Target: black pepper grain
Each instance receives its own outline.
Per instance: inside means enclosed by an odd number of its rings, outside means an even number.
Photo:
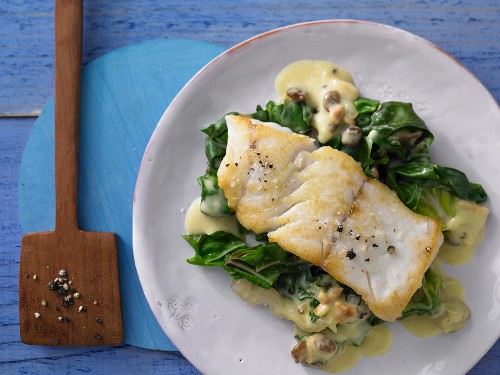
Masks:
[[[346,257],[350,259],[351,260],[355,258],[356,256],[356,254],[352,249],[350,250],[346,253]]]

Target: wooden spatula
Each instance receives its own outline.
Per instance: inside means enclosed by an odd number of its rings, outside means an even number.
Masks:
[[[77,210],[79,128],[79,102],[82,47],[82,0],[55,0],[55,178],[56,210],[55,231],[26,234],[22,239],[20,262],[19,299],[21,340],[26,344],[49,345],[110,345],[122,343],[123,337],[116,238],[114,233],[107,233],[83,231],[78,227]]]

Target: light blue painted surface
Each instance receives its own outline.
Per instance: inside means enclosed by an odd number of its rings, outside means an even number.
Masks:
[[[81,229],[96,231],[113,232],[118,235],[120,279],[125,343],[149,349],[176,350],[158,325],[144,297],[134,263],[132,247],[132,208],[134,189],[143,153],[150,137],[163,112],[177,93],[192,76],[208,62],[222,52],[225,48],[212,44],[198,41],[161,39],[123,47],[100,58],[84,67],[82,75],[80,142],[80,164],[78,218]],[[54,177],[54,107],[51,99],[35,124],[24,153],[20,168],[19,185],[19,214],[23,233],[46,231],[54,228],[55,206]]]
[[[241,0],[237,2],[218,0],[209,1],[189,0],[85,0],[84,62],[87,63],[117,48],[155,39],[188,39],[209,42],[228,48],[250,37],[273,28],[305,21],[336,18],[348,18],[374,21],[402,28],[425,38],[447,51],[468,68],[491,92],[496,99],[500,101],[500,4],[498,0],[451,0],[435,1],[423,0],[381,1],[364,0],[354,1],[326,0],[307,1]],[[51,0],[1,0],[0,5],[0,374],[76,374],[80,373],[105,374],[199,374],[179,353],[148,350],[127,346],[100,348],[51,348],[28,346],[20,343],[17,304],[17,285],[21,231],[18,213],[18,176],[23,152],[36,119],[12,117],[15,115],[36,115],[46,106],[53,92],[53,6]],[[472,375],[495,375],[500,373],[500,343],[498,342],[471,371]]]

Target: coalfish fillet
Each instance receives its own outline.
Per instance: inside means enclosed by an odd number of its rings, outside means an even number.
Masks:
[[[421,286],[423,275],[435,257],[443,240],[438,220],[419,215],[408,209],[386,185],[365,175],[357,162],[348,155],[330,147],[316,147],[312,138],[294,133],[281,126],[232,115],[226,117],[228,128],[228,141],[226,154],[218,171],[218,182],[238,220],[245,227],[257,233],[267,232],[270,241],[275,242],[284,249],[322,268],[334,278],[356,291],[379,318],[392,322],[399,317],[414,293]]]

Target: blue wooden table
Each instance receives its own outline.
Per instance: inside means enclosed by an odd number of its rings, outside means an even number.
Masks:
[[[88,63],[118,48],[158,38],[198,40],[228,48],[254,35],[285,25],[320,19],[355,19],[368,20],[398,27],[428,39],[455,57],[480,80],[499,102],[500,95],[500,3],[496,0],[463,0],[435,2],[420,0],[394,2],[368,1],[265,1],[255,0],[225,1],[173,0],[169,1],[139,0],[86,0],[85,4],[84,63]],[[18,212],[18,179],[22,155],[35,121],[53,94],[53,6],[50,0],[1,0],[0,5],[0,374],[42,374],[55,373],[134,374],[138,373],[191,374],[198,373],[180,353],[143,349],[128,345],[117,347],[38,347],[21,344],[19,336],[18,301],[18,275],[20,242],[22,234]],[[500,374],[500,342],[497,342],[469,374]]]

